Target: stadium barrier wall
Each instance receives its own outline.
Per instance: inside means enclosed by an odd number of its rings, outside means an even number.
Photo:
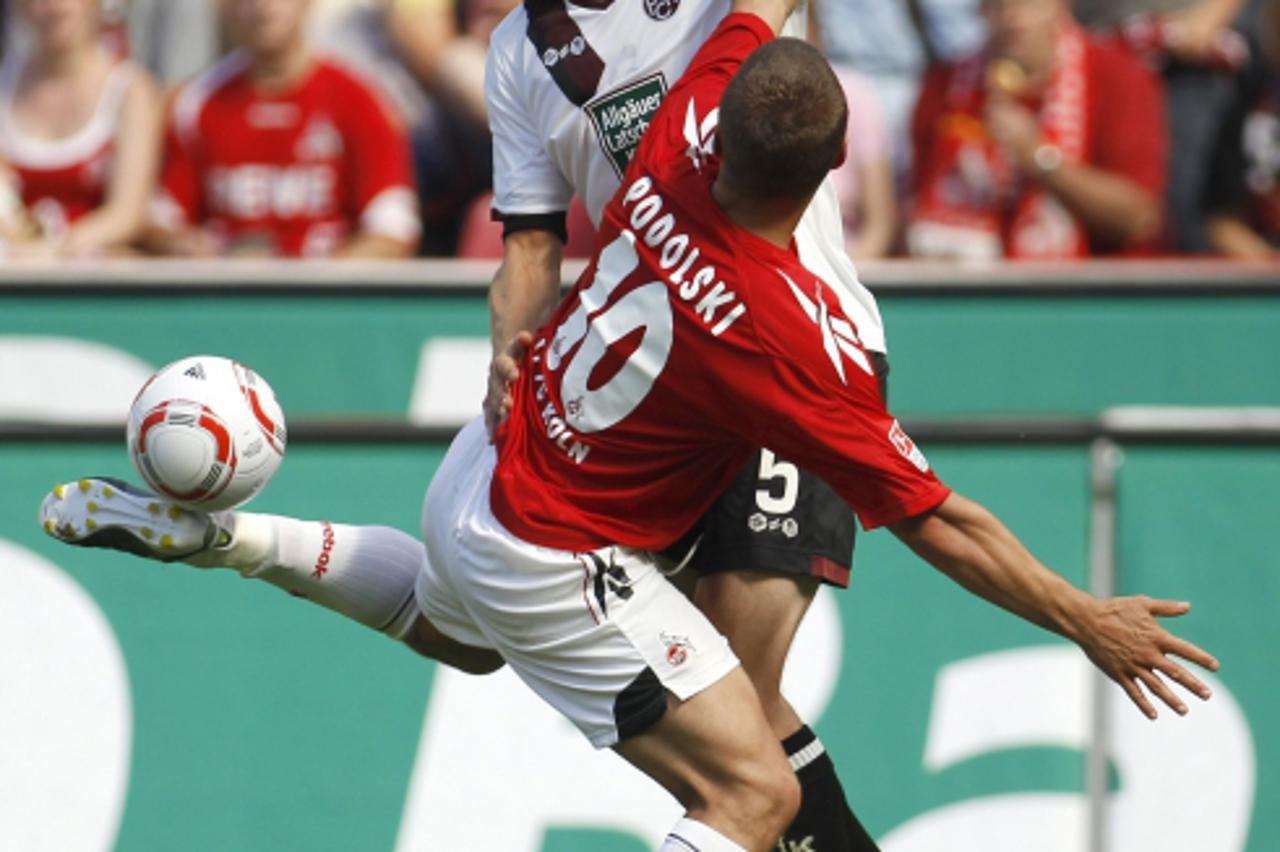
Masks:
[[[467,371],[485,331],[483,284],[491,266],[347,267],[220,265],[0,271],[0,456],[0,648],[0,848],[30,850],[472,849],[631,852],[653,846],[675,806],[609,754],[596,754],[507,674],[475,679],[425,664],[383,638],[233,574],[140,562],[119,554],[68,549],[43,537],[34,522],[35,505],[52,482],[89,473],[132,477],[115,421],[150,369],[196,350],[238,356],[272,380],[292,419],[288,462],[254,509],[416,529],[422,491],[443,452]],[[1177,628],[1224,660],[1212,703],[1148,724],[1112,686],[1102,688],[1079,652],[957,591],[882,532],[860,536],[852,590],[819,596],[788,670],[787,692],[814,723],[839,764],[852,800],[889,852],[925,850],[1267,850],[1280,847],[1280,741],[1277,737],[1280,572],[1271,538],[1280,491],[1276,436],[1267,411],[1247,412],[1244,423],[1203,418],[1173,430],[1171,412],[1100,412],[1120,404],[1199,407],[1280,405],[1280,287],[1272,270],[1189,265],[1021,271],[877,267],[865,273],[877,286],[890,331],[893,404],[946,482],[992,506],[1048,562],[1080,585],[1192,599],[1197,607]]]

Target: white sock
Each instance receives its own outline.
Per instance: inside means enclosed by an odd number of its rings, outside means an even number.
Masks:
[[[426,553],[423,544],[415,538],[397,529],[379,526],[355,526],[244,512],[237,512],[218,519],[233,530],[230,545],[206,551],[190,561],[203,566],[214,564],[237,569],[243,577],[263,580],[400,640],[418,613],[413,603],[415,582]]]
[[[672,829],[657,852],[746,852],[745,848],[737,844],[706,824],[686,817],[680,820]]]

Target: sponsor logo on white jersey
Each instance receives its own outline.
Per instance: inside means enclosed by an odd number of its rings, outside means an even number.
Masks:
[[[622,177],[643,135],[666,94],[665,76],[660,72],[627,84],[598,97],[584,107],[591,121],[606,157],[618,176]]]

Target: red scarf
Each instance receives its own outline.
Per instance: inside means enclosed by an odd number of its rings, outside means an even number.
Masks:
[[[991,56],[980,54],[959,64],[951,75],[930,151],[918,177],[915,207],[907,234],[912,255],[972,258],[1062,259],[1086,257],[1089,252],[1088,239],[1081,225],[1063,205],[1032,178],[1019,175],[986,132],[983,117],[987,93],[987,71]],[[1039,126],[1044,142],[1060,149],[1065,163],[1087,162],[1091,87],[1087,58],[1087,37],[1080,26],[1066,22],[1058,35],[1052,72],[1039,103]]]

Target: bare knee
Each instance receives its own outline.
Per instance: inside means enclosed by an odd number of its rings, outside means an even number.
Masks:
[[[690,817],[711,825],[747,849],[772,850],[778,838],[793,820],[800,804],[801,787],[777,739],[771,737],[747,679],[739,670],[712,689],[684,703],[673,702],[666,716],[647,734],[623,741],[615,747],[621,755],[658,781],[682,803]]]
[[[711,807],[729,816],[736,824],[752,827],[762,847],[772,849],[777,840],[792,822],[800,806],[801,790],[797,777],[783,758],[764,762],[747,774],[713,794],[722,798]]]
[[[502,657],[491,649],[476,647],[459,642],[443,634],[424,616],[420,614],[402,640],[410,648],[419,654],[470,674],[482,675],[492,673],[505,665]]]
[[[686,809],[690,816],[715,827],[749,849],[772,850],[778,839],[793,820],[799,808],[801,792],[798,780],[786,760],[751,760],[720,767],[721,772],[682,778],[679,783],[664,785]]]

